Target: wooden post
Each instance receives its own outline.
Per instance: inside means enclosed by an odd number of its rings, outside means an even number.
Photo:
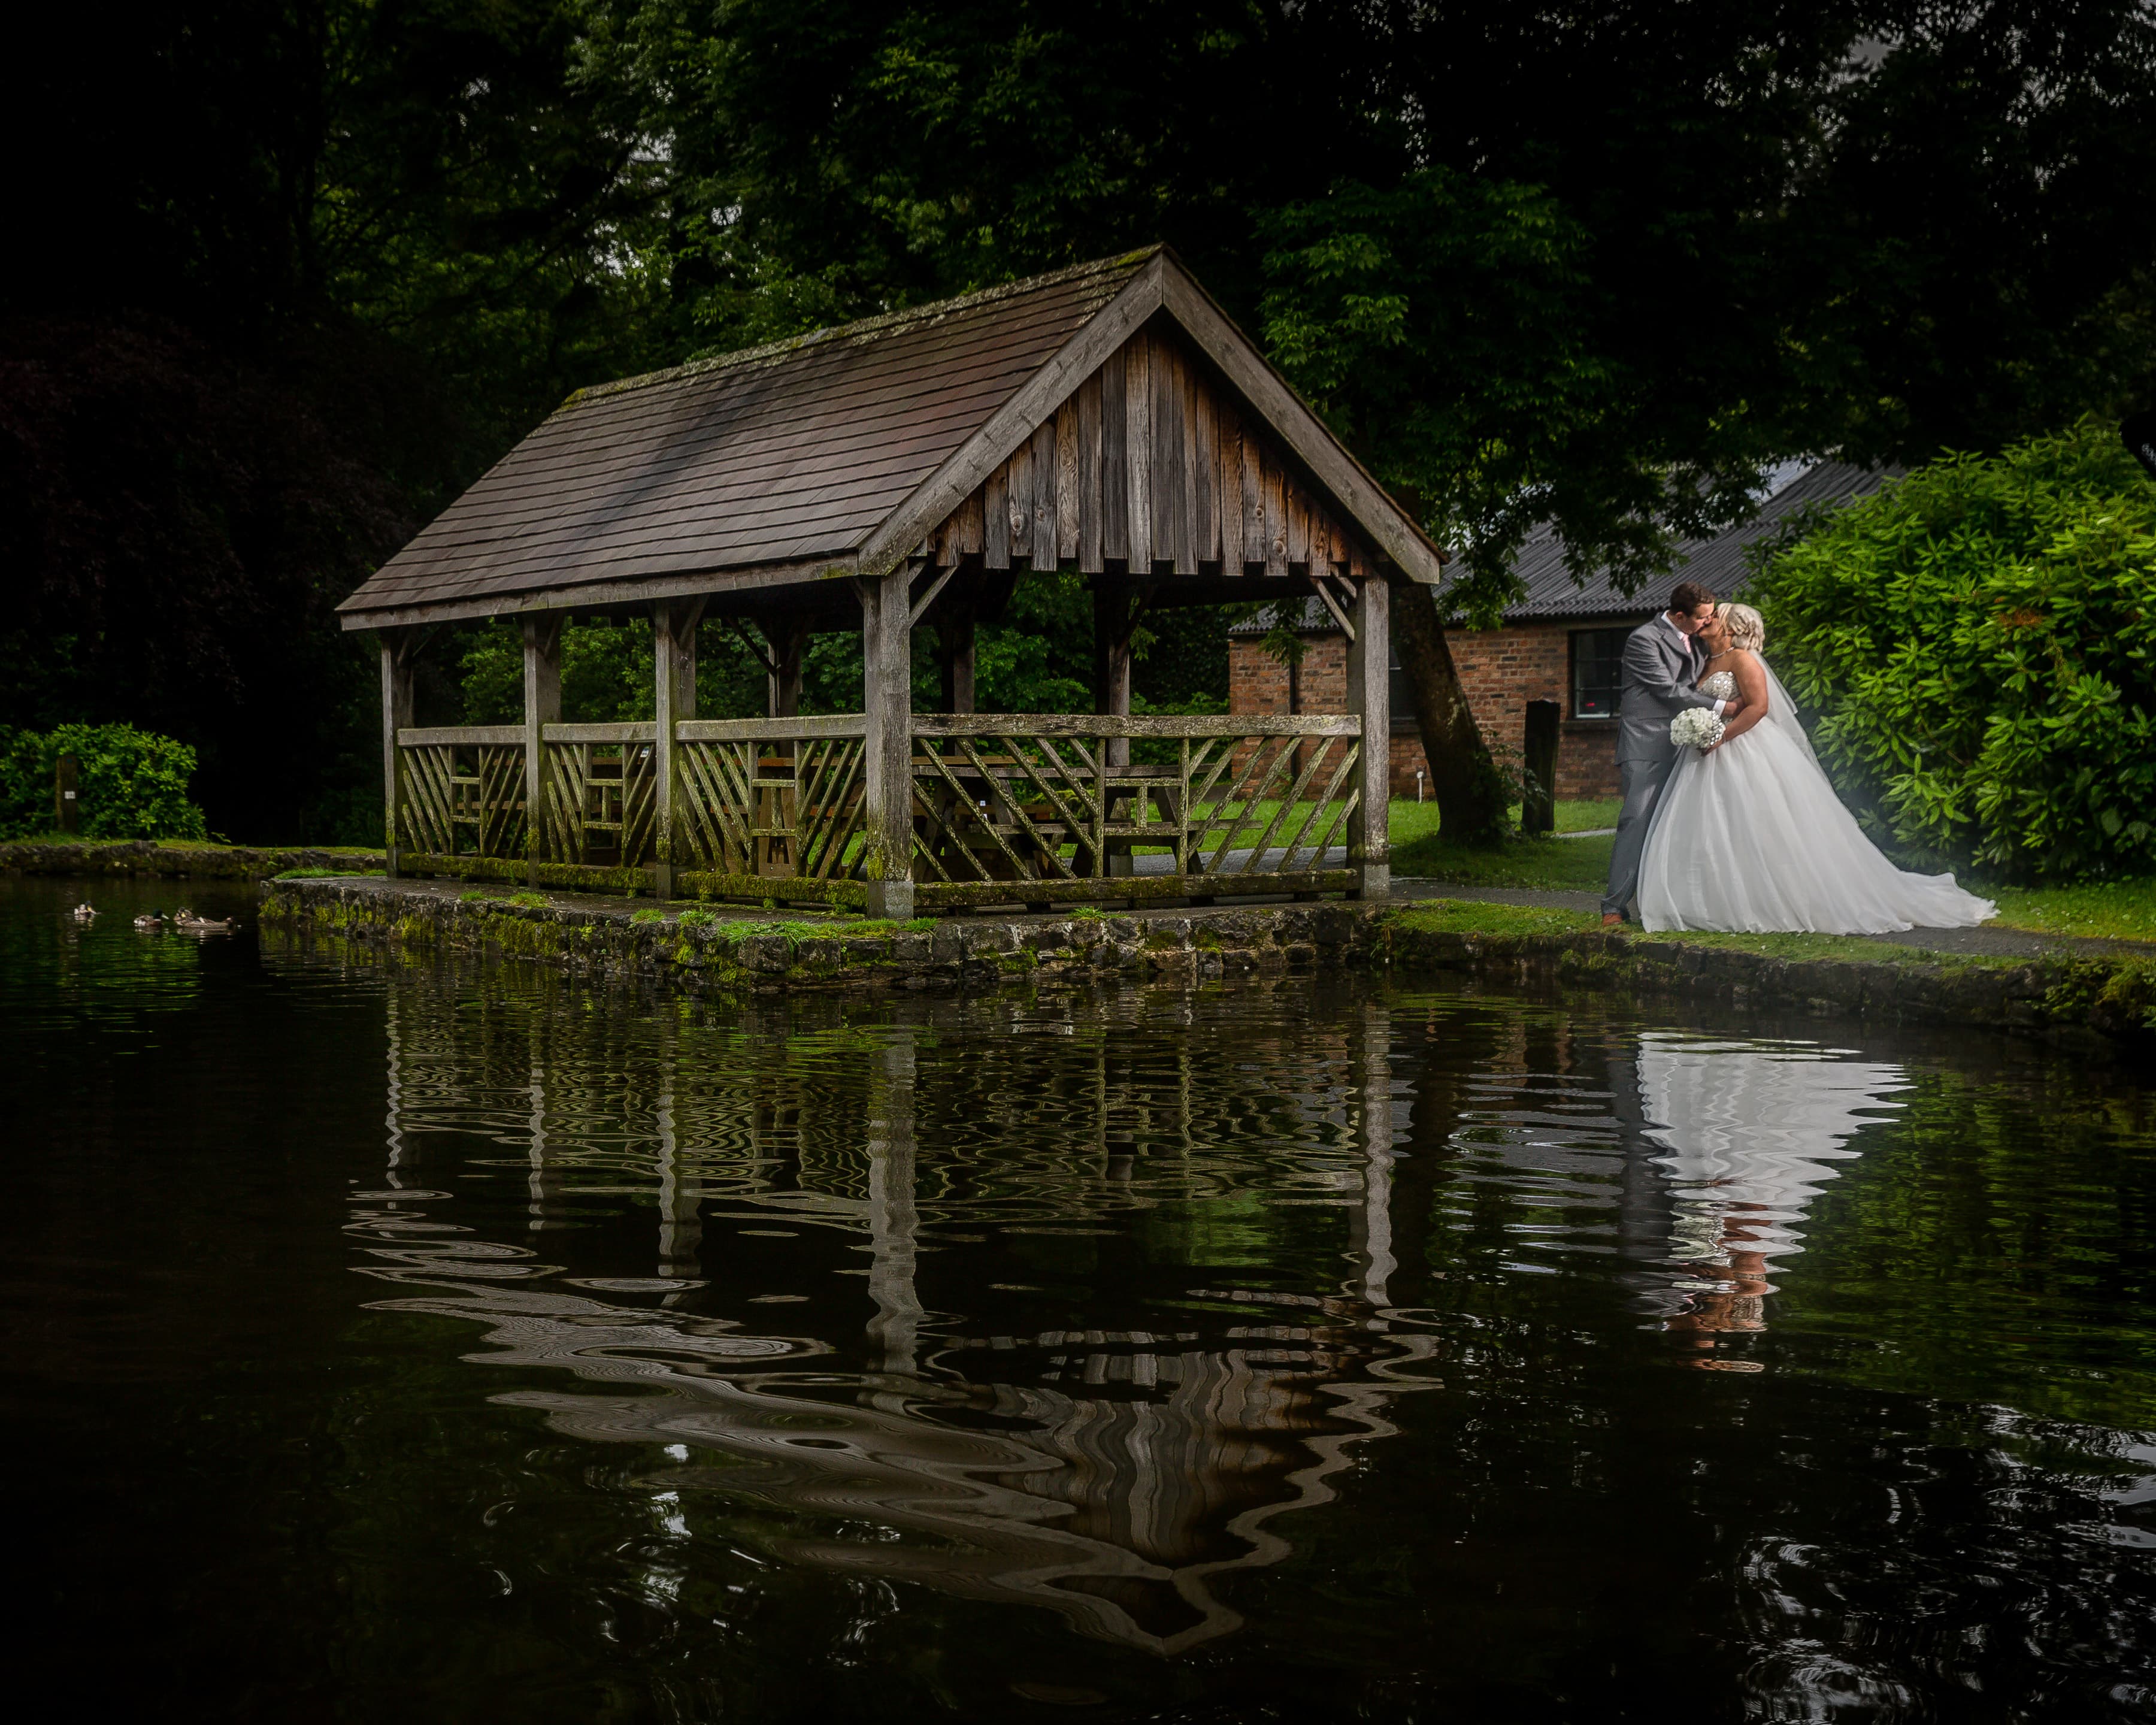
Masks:
[[[1106,575],[1096,578],[1093,585],[1094,641],[1093,674],[1096,713],[1102,716],[1129,716],[1131,696],[1132,584],[1125,578]],[[1128,839],[1108,839],[1098,865],[1103,875],[1122,878],[1133,873],[1133,859]],[[1123,737],[1101,740],[1101,762],[1110,772],[1127,768],[1130,762],[1130,740]],[[1126,793],[1109,792],[1103,785],[1102,819],[1110,824],[1127,819]]]
[[[1526,704],[1524,751],[1525,782],[1522,820],[1522,831],[1530,834],[1545,834],[1554,830],[1554,793],[1561,707],[1557,701],[1537,700]]]
[[[771,667],[767,677],[767,716],[775,718],[798,716],[801,699],[804,663],[810,631],[806,623],[790,619],[781,624],[766,626],[763,631],[772,655]]]
[[[1094,679],[1096,715],[1128,717],[1131,701],[1131,645],[1133,631],[1131,617],[1131,589],[1126,579],[1102,575],[1094,582]],[[1106,743],[1107,762],[1116,768],[1128,766],[1130,755],[1129,739],[1118,737]]]
[[[1361,719],[1359,798],[1348,829],[1348,862],[1358,875],[1353,896],[1366,901],[1389,896],[1389,830],[1390,690],[1389,590],[1383,578],[1373,576],[1359,583],[1352,614],[1355,639],[1347,645],[1348,708]]]
[[[79,768],[77,756],[64,752],[55,760],[55,829],[62,834],[74,835],[80,833]]]
[[[942,711],[952,714],[971,714],[976,711],[976,619],[973,605],[967,603],[952,607],[944,619],[938,624]]]
[[[540,866],[548,855],[547,782],[542,726],[561,721],[562,632],[565,619],[560,613],[525,616],[522,620],[524,685],[525,790],[528,885],[537,886]]]
[[[868,1291],[876,1310],[867,1327],[883,1375],[904,1380],[916,1376],[919,1332],[926,1315],[916,1286],[918,1220],[916,1132],[916,1050],[911,1026],[892,1026],[879,1060],[871,1055],[868,1066],[869,1095],[866,1124],[870,1260]]]
[[[654,662],[654,858],[651,870],[654,896],[663,901],[675,896],[675,846],[676,722],[696,716],[696,629],[705,603],[699,599],[657,601],[652,608]]]
[[[913,916],[911,666],[911,594],[913,578],[922,566],[911,560],[885,578],[860,582],[864,611],[865,817],[863,865],[869,916],[906,922]]]
[[[1363,1162],[1363,1189],[1361,1209],[1348,1214],[1351,1255],[1361,1260],[1363,1298],[1372,1308],[1383,1309],[1389,1304],[1389,1281],[1399,1269],[1394,1247],[1391,1204],[1395,1157],[1389,1014],[1384,1007],[1373,1002],[1363,1006],[1361,1024],[1348,1030],[1351,1081],[1357,1092],[1358,1149]]]
[[[402,759],[397,733],[413,724],[416,655],[421,637],[418,629],[386,629],[378,633],[381,654],[382,738],[385,803],[385,873],[394,879],[400,874],[400,833]]]

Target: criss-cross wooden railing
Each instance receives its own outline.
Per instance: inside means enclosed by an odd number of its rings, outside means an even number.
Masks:
[[[792,901],[851,902],[860,892],[849,877],[855,862],[863,818],[865,723],[860,714],[828,716],[734,721],[681,721],[676,726],[674,860],[685,889],[719,896],[762,896]]]
[[[1354,884],[1343,848],[1359,803],[1360,721],[1353,716],[1116,717],[1037,715],[917,716],[912,723],[916,896],[927,906],[1006,901],[1055,902],[1121,896],[1108,880],[1172,876],[1173,891],[1189,896],[1342,890]],[[1128,764],[1121,743],[1144,739],[1172,760]]]
[[[1360,721],[1353,716],[1127,717],[1012,714],[913,716],[910,778],[912,881],[922,907],[1353,890],[1357,878],[1347,852],[1360,803]],[[670,843],[661,845],[658,735],[654,723],[547,724],[542,730],[540,819],[527,829],[524,730],[506,726],[401,731],[398,832],[412,869],[624,891],[627,875],[670,859],[677,894],[848,905],[865,900],[867,724],[861,714],[803,718],[675,722]]]
[[[526,855],[525,747],[521,726],[401,730],[398,735],[401,768],[397,828],[399,844],[410,853],[447,858],[521,859]]]
[[[543,728],[544,802],[537,856],[544,863],[594,869],[640,870],[651,861],[656,844],[657,786],[654,753],[657,731],[652,722],[606,724],[548,724]]]

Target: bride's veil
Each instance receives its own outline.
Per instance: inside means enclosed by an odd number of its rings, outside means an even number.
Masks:
[[[1769,685],[1769,703],[1768,721],[1776,724],[1795,740],[1817,767],[1817,757],[1805,731],[1798,720],[1799,707],[1763,654],[1758,658]]]

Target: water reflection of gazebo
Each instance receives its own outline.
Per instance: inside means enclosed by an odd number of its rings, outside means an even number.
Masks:
[[[858,906],[882,916],[973,904],[1387,890],[1389,579],[1438,581],[1440,555],[1167,250],[1155,249],[578,393],[343,603],[344,626],[380,637],[388,870],[580,887]],[[1132,716],[1132,643],[1144,616],[1163,607],[1303,598],[1316,592],[1349,639],[1346,711],[1271,716]],[[974,632],[999,617],[1018,579],[1063,572],[1085,578],[1093,598],[1094,714],[986,714],[975,711]],[[422,728],[414,712],[416,655],[441,624],[513,616],[524,630],[524,716],[516,725]],[[565,619],[649,615],[656,643],[653,721],[564,724],[560,684]],[[767,713],[752,720],[697,717],[696,629],[705,618],[732,624],[767,665]],[[813,633],[860,630],[865,670],[860,711],[801,715],[803,656]],[[916,628],[935,631],[943,711],[914,712],[911,642]],[[1145,851],[1171,865],[1157,878],[1136,865]]]
[[[654,1490],[703,1491],[828,1522],[869,1522],[902,1537],[852,1540],[821,1529],[776,1538],[780,1555],[829,1570],[918,1583],[961,1596],[1048,1607],[1101,1637],[1170,1652],[1230,1630],[1241,1620],[1214,1592],[1215,1576],[1276,1562],[1291,1550],[1277,1519],[1327,1502],[1358,1440],[1389,1435],[1387,1364],[1414,1353],[1414,1343],[1373,1332],[1369,1318],[1386,1301],[1393,1127],[1389,1021],[1381,1008],[1364,1007],[1340,1033],[1348,1076],[1342,1147],[1355,1173],[1328,1192],[1347,1211],[1359,1273],[1334,1296],[1193,1290],[1219,1309],[1206,1332],[1107,1328],[1011,1334],[927,1327],[916,1282],[921,1160],[915,1106],[916,1026],[881,1025],[854,1137],[865,1166],[857,1189],[816,1194],[814,1219],[867,1239],[870,1371],[838,1370],[825,1342],[745,1331],[680,1309],[610,1301],[605,1284],[563,1285],[534,1260],[564,1202],[560,1142],[549,1137],[548,1085],[574,1085],[536,1047],[521,1058],[506,1047],[495,1105],[476,1108],[439,1070],[471,1045],[472,1024],[413,1004],[391,1014],[389,1122],[394,1178],[412,1171],[409,1114],[427,1087],[470,1129],[529,1132],[533,1245],[444,1237],[377,1214],[357,1223],[372,1273],[403,1286],[382,1307],[479,1320],[490,1329],[484,1362],[562,1370],[593,1389],[523,1389],[499,1399],[543,1412],[556,1430],[588,1440],[643,1443],[680,1458],[644,1476]],[[651,1291],[696,1286],[700,1211],[715,1187],[681,1141],[683,1064],[670,1030],[655,1031],[661,1051],[638,1106],[649,1116],[649,1190],[659,1206]],[[807,1220],[799,1205],[765,1213]]]

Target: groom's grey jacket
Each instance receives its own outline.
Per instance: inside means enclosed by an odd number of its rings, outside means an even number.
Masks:
[[[1714,698],[1702,695],[1693,687],[1706,661],[1691,637],[1681,636],[1663,616],[1658,616],[1630,634],[1622,656],[1617,762],[1657,761],[1671,755],[1670,722],[1683,707],[1713,707]]]

